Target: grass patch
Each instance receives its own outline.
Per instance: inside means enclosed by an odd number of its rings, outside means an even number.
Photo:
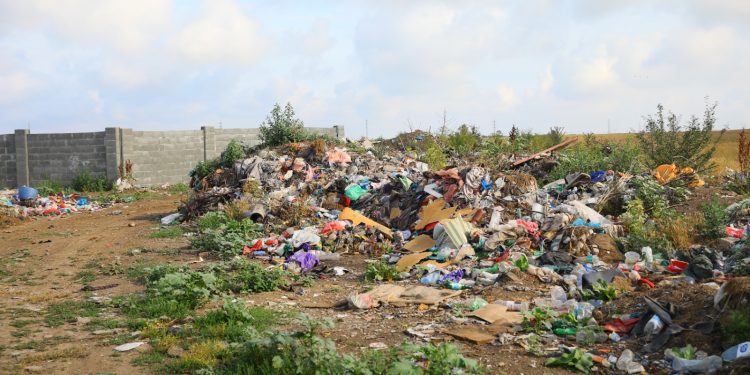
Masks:
[[[50,361],[67,358],[84,358],[88,356],[88,351],[86,348],[77,346],[66,348],[53,350],[48,352],[29,355],[21,359],[21,364],[29,364]]]
[[[161,352],[155,351],[151,351],[141,354],[132,360],[132,363],[137,366],[142,366],[158,364],[164,363],[169,357],[165,354]]]
[[[69,300],[54,304],[52,304],[48,307],[45,319],[46,324],[51,327],[56,327],[66,323],[70,323],[75,322],[77,317],[97,317],[101,308],[96,304],[92,302],[86,302]]]
[[[23,343],[14,346],[13,349],[18,350],[27,350],[27,349],[40,351],[45,349],[47,347],[57,345],[61,343],[73,341],[71,336],[54,336],[54,337],[42,339],[43,340],[33,340]]]
[[[185,183],[178,183],[173,185],[169,186],[168,190],[169,194],[183,194],[187,193],[189,188],[187,184]]]
[[[100,330],[113,329],[117,328],[126,327],[126,322],[117,319],[111,318],[94,318],[86,324],[86,329],[93,331],[96,330]]]
[[[35,323],[39,321],[33,320],[17,319],[19,320],[14,320],[9,324],[12,326],[19,329],[24,327],[32,323]]]
[[[93,271],[89,270],[83,270],[85,271],[81,271],[76,274],[75,279],[79,281],[83,284],[88,284],[92,282],[96,279],[96,275]]]
[[[174,238],[182,236],[184,233],[184,229],[178,226],[173,227],[160,228],[157,232],[151,233],[148,237],[153,239],[160,238]]]

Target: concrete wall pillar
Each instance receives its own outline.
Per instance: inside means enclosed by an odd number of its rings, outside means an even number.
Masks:
[[[120,129],[116,127],[107,127],[105,130],[105,137],[104,141],[106,158],[106,176],[108,180],[113,181],[117,180],[119,177],[119,167],[123,162],[121,158]]]
[[[217,151],[216,149],[215,128],[210,126],[201,127],[203,138],[203,146],[204,150],[203,155],[203,160],[206,161],[213,158]]]
[[[17,129],[14,134],[16,161],[16,184],[20,186],[23,185],[30,185],[30,175],[28,155],[28,137],[29,131],[25,129]]]

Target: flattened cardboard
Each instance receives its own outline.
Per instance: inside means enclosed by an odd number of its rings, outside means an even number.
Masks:
[[[410,270],[411,268],[422,260],[432,255],[432,252],[424,252],[422,253],[410,254],[403,256],[399,260],[396,264],[396,269],[400,272],[405,272]]]
[[[402,247],[411,252],[417,253],[418,252],[423,252],[431,247],[435,246],[436,242],[432,237],[428,235],[423,234],[418,236],[407,243]]]

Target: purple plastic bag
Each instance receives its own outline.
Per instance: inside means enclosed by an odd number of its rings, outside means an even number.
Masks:
[[[310,270],[320,263],[316,256],[312,254],[305,251],[298,251],[288,258],[290,262],[295,262],[299,264],[302,271],[306,272]]]

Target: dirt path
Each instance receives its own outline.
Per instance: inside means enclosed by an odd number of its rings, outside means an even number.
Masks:
[[[138,340],[127,333],[99,334],[85,325],[87,318],[77,319],[81,311],[74,312],[73,319],[51,324],[49,320],[50,307],[66,301],[84,301],[91,296],[110,297],[133,292],[142,288],[126,278],[126,270],[135,264],[185,263],[195,259],[186,237],[164,238],[151,238],[159,228],[158,219],[174,211],[179,202],[179,196],[160,194],[154,197],[92,213],[81,213],[67,217],[42,218],[0,231],[0,283],[4,286],[0,291],[0,341],[2,348],[0,359],[0,373],[129,374],[149,372],[149,368],[132,364],[137,352],[116,353],[112,349],[119,343]],[[325,335],[333,340],[342,351],[357,352],[373,343],[395,345],[408,340],[420,340],[405,334],[405,329],[433,323],[436,329],[461,322],[446,308],[386,307],[365,311],[340,310],[301,307],[312,302],[327,302],[340,301],[353,291],[366,288],[359,279],[364,271],[366,257],[358,255],[346,255],[329,265],[342,265],[352,271],[344,276],[317,280],[310,286],[293,290],[246,295],[245,299],[256,305],[279,309],[301,310],[316,318],[332,317],[337,326]],[[529,374],[567,373],[560,369],[543,367],[544,359],[529,356],[517,345],[481,346],[456,341],[463,353],[490,366],[490,373]],[[81,291],[84,280],[92,286],[118,285],[112,288],[92,292]],[[496,286],[487,293],[513,294],[502,290],[503,286]],[[435,343],[451,339],[447,336],[435,333]],[[525,297],[546,292],[543,285],[538,291],[526,292]]]

